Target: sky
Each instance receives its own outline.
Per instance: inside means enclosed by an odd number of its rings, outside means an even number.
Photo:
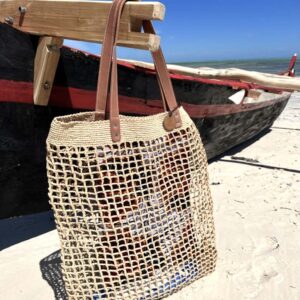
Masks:
[[[296,52],[300,53],[300,0],[183,0],[160,0],[166,7],[166,16],[163,22],[155,21],[154,25],[161,38],[161,44],[168,62],[187,62],[221,60],[232,60],[266,58],[286,58],[291,56]],[[152,59],[147,51],[118,47],[118,57],[123,58],[148,61]],[[67,45],[93,53],[100,54],[100,48],[98,44],[73,41],[65,41]]]

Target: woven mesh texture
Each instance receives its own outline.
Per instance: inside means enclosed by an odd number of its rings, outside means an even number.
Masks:
[[[212,203],[208,181],[206,156],[197,128],[181,107],[183,127],[170,133],[164,131],[162,124],[165,113],[150,117],[121,117],[122,139],[121,143],[112,143],[110,139],[109,123],[105,121],[92,122],[94,114],[88,113],[58,118],[53,122],[47,142],[47,162],[50,202],[54,211],[62,250],[62,270],[69,299],[129,299],[133,300],[160,299],[169,295],[214,270],[216,257]]]

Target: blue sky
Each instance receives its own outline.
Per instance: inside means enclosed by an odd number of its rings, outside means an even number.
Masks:
[[[215,60],[265,58],[280,58],[289,57],[296,52],[300,53],[300,0],[179,0],[161,0],[166,6],[166,19],[162,22],[155,22],[155,26],[162,39],[162,46],[168,62],[181,62]],[[123,48],[118,48],[118,57],[132,59],[150,61],[150,55],[146,51]],[[73,41],[67,41],[66,44],[75,47],[94,53],[100,53],[100,46],[96,44]]]

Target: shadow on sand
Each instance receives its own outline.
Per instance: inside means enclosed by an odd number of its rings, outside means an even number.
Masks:
[[[258,161],[253,160],[242,157],[235,157],[235,155],[251,145],[272,131],[272,129],[267,129],[263,131],[260,134],[245,142],[237,146],[214,158],[208,161],[211,163],[218,161],[227,162],[225,163],[242,164],[261,168],[276,170],[280,170],[293,173],[300,173],[300,169],[294,169],[274,166],[262,164]],[[231,156],[231,159],[225,159],[223,158],[227,156]],[[279,128],[282,129],[287,129],[285,128]]]
[[[59,250],[55,252],[46,257],[40,261],[40,269],[42,274],[42,278],[47,282],[52,289],[54,293],[55,297],[56,300],[67,300],[67,294],[66,292],[61,269],[61,255],[60,250]]]
[[[42,213],[13,218],[5,219],[0,220],[0,250],[7,248],[16,244],[22,242],[40,235],[46,233],[55,229],[55,224],[53,214],[50,210],[49,212]]]
[[[287,172],[300,174],[300,170],[296,169],[286,168],[274,166],[262,164],[257,163],[247,162],[243,161],[243,157],[239,158],[235,158],[233,156],[231,160],[224,159],[220,159],[220,161],[230,163],[238,164],[242,164],[250,166],[262,168],[274,170],[279,170]]]

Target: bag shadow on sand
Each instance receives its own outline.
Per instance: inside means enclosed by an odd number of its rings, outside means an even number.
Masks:
[[[65,286],[61,269],[61,254],[60,250],[59,250],[55,252],[46,257],[40,261],[40,269],[42,274],[42,278],[46,281],[52,289],[56,300],[66,300],[68,299],[67,294],[65,288]]]

